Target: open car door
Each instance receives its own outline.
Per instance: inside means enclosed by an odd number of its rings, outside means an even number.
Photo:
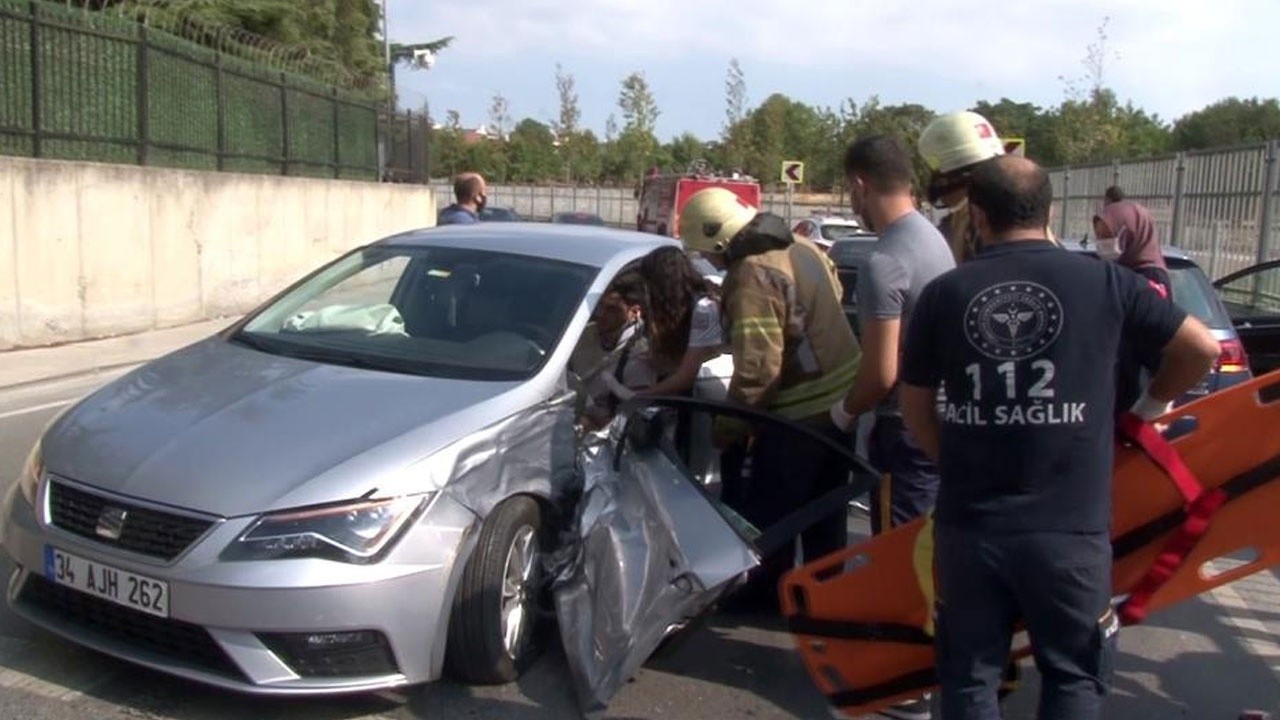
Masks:
[[[1280,260],[1273,260],[1227,275],[1213,283],[1234,325],[1248,356],[1252,372],[1258,377],[1280,367]]]
[[[667,638],[690,624],[739,586],[762,558],[834,509],[843,511],[851,498],[868,490],[878,476],[847,447],[841,447],[813,431],[783,419],[711,400],[655,397],[626,404],[608,437],[590,441],[580,453],[583,493],[554,563],[552,592],[561,637],[580,710],[589,717],[602,713],[616,692]],[[755,528],[718,500],[688,469],[675,446],[672,410],[682,410],[685,416],[727,414],[757,422],[780,424],[838,450],[850,460],[852,482],[801,508],[769,528]]]

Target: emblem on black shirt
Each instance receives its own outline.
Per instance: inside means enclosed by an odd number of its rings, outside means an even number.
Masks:
[[[982,354],[994,359],[1018,360],[1039,354],[1053,344],[1061,330],[1062,322],[1061,303],[1050,290],[1038,284],[1025,282],[1007,282],[991,286],[980,292],[969,304],[965,314],[965,333],[971,345]]]

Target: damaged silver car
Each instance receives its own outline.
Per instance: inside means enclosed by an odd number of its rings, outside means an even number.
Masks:
[[[581,429],[583,372],[569,365],[601,294],[619,271],[672,239],[611,229],[503,223],[436,228],[397,235],[351,252],[304,278],[225,331],[141,367],[82,400],[50,424],[0,508],[0,544],[17,564],[6,597],[17,614],[78,644],[174,675],[249,693],[292,695],[366,691],[436,680],[447,669],[465,682],[498,683],[515,679],[547,640],[537,621],[554,612],[583,706],[601,705],[670,632],[701,612],[757,562],[752,529],[716,503],[703,487],[706,472],[689,468],[662,442],[640,441],[638,428],[662,435],[661,412],[636,413],[592,434]]]

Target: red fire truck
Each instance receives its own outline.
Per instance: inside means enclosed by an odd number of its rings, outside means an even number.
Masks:
[[[761,208],[761,186],[753,177],[741,175],[724,176],[708,172],[705,162],[695,163],[685,174],[671,173],[667,174],[653,173],[645,177],[638,192],[637,228],[641,231],[674,237],[678,235],[679,213],[692,194],[710,187],[723,187],[733,192],[753,207]]]

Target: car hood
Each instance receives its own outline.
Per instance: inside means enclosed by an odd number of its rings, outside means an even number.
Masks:
[[[449,443],[512,413],[514,399],[501,397],[520,387],[520,383],[464,381],[423,377],[330,365],[267,354],[214,337],[147,364],[90,395],[52,425],[42,441],[46,467],[55,475],[126,496],[227,517],[356,498],[396,482],[395,473]]]

